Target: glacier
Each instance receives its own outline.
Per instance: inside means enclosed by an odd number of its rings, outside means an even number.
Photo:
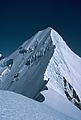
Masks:
[[[1,57],[0,62],[0,90],[6,90],[21,94],[25,96],[33,99],[37,101],[41,102],[41,104],[48,106],[52,109],[54,109],[70,117],[75,120],[80,120],[81,116],[81,68],[81,58],[72,51],[68,46],[63,39],[55,30],[50,27],[47,28],[47,29],[40,31],[33,36],[28,40],[23,43],[19,48],[6,58]]]

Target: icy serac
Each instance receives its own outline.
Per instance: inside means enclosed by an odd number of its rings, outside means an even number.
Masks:
[[[80,110],[81,108],[81,68],[81,58],[71,51],[71,50],[67,45],[59,34],[51,28],[50,27],[48,28],[39,32],[31,38],[23,43],[16,51],[6,58],[0,61],[0,89],[13,91],[17,93],[19,93],[36,100],[42,102],[44,101],[44,103],[56,109],[61,109],[62,105],[66,105],[64,106],[67,107],[67,111],[64,107],[62,112],[66,112],[69,116],[73,117],[69,111],[70,107],[68,106],[72,106],[72,111],[73,109],[77,111],[78,111],[76,107],[74,106],[77,106]],[[75,112],[76,111],[73,111],[73,116]],[[58,101],[60,102],[58,105]],[[59,104],[61,107],[59,108]],[[77,116],[74,117],[77,118]],[[73,103],[74,105],[71,104]]]

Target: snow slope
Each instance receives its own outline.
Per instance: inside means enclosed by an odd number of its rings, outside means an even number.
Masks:
[[[51,33],[50,34],[54,45],[56,45],[56,48],[54,53],[46,70],[45,75],[48,77],[50,77],[50,81],[49,84],[53,83],[51,84],[53,84],[54,80],[56,83],[56,79],[58,81],[60,79],[62,79],[62,76],[66,76],[65,77],[69,83],[73,86],[80,98],[81,98],[81,68],[80,70],[81,66],[81,58],[71,51],[71,50],[66,44],[60,35],[52,29],[50,28],[51,29]],[[63,82],[61,80],[59,81]]]
[[[0,120],[75,120],[57,111],[46,106],[32,100],[28,98],[18,94],[12,92],[6,91],[0,91]]]

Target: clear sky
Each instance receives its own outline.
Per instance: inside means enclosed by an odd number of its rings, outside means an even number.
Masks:
[[[81,4],[80,0],[37,0],[39,1],[31,0],[0,0],[0,52],[4,54],[6,56],[13,52],[20,45],[27,39],[31,37],[33,35],[38,31],[46,28],[49,26],[56,30],[64,39],[71,49],[80,56],[81,56]]]

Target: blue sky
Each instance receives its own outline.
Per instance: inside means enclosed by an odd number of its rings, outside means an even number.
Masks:
[[[6,56],[10,54],[22,44],[25,40],[29,38],[33,35],[38,31],[46,28],[49,26],[53,28],[61,35],[72,50],[80,56],[81,56],[81,4],[80,0],[47,0],[35,1],[21,0],[0,0],[0,52],[4,54],[4,56]]]

